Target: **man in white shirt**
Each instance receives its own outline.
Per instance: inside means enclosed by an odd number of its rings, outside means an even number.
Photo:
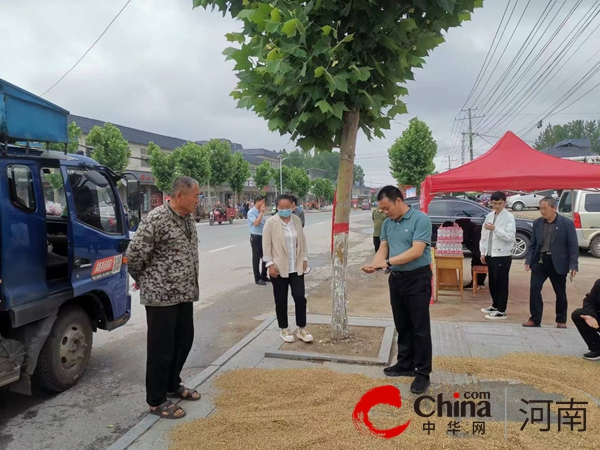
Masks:
[[[481,262],[488,265],[489,275],[489,288],[493,303],[491,307],[481,309],[487,319],[493,320],[506,319],[506,312],[509,290],[509,274],[512,261],[512,251],[515,243],[516,227],[515,219],[512,213],[505,209],[506,203],[506,196],[503,192],[495,191],[491,197],[492,212],[485,217],[480,243]]]

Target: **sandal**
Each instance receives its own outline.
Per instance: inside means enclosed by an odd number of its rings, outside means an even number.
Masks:
[[[179,419],[185,417],[186,415],[185,411],[180,407],[177,406],[170,401],[168,401],[158,406],[154,409],[150,409],[150,414],[153,414],[165,419]],[[181,410],[184,414],[177,415],[175,414]]]
[[[181,386],[173,393],[168,393],[167,396],[170,397],[174,397],[179,398],[183,400],[190,401],[197,401],[201,399],[201,396],[196,390],[187,388],[183,385],[179,385]],[[195,394],[198,397],[194,397]]]

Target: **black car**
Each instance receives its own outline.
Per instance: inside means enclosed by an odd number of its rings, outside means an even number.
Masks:
[[[440,226],[446,222],[457,222],[463,229],[463,243],[467,249],[471,250],[478,247],[483,223],[486,216],[491,210],[473,201],[450,196],[434,197],[429,205],[428,214],[432,222],[433,229],[432,236],[432,245],[435,245],[437,238],[437,231]],[[513,255],[513,259],[524,259],[526,255],[532,233],[532,221],[524,219],[516,218],[516,240]],[[416,209],[420,209],[420,200],[416,197],[412,197],[405,200],[408,205]]]

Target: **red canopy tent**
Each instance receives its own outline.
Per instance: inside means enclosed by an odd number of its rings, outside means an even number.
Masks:
[[[507,132],[489,151],[469,163],[437,175],[428,176],[421,185],[421,210],[427,212],[429,203],[436,194],[456,192],[481,191],[537,191],[551,189],[587,189],[600,187],[600,165],[587,164],[562,159],[542,153],[532,148],[511,132]]]

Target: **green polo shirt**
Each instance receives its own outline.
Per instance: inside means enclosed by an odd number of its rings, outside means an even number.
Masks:
[[[432,231],[432,226],[430,218],[425,214],[411,207],[405,215],[397,221],[388,217],[384,222],[382,228],[381,241],[387,241],[389,249],[389,258],[397,256],[412,248],[413,242],[422,242],[426,243],[426,247],[422,255],[415,260],[403,265],[393,265],[391,270],[402,272],[418,269],[427,266],[431,265],[431,247],[430,247]]]

